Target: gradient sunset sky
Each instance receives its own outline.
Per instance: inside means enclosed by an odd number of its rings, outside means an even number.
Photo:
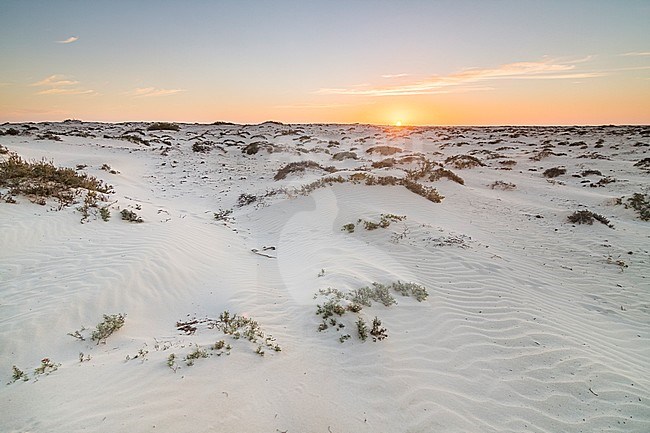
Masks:
[[[357,123],[429,125],[562,124],[650,124],[650,0],[615,0],[407,1],[356,0],[288,1],[62,1],[0,0],[0,122],[59,120],[74,118],[89,121],[164,121],[256,123],[271,120],[293,123]]]

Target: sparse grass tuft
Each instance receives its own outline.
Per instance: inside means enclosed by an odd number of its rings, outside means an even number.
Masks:
[[[450,157],[446,158],[445,163],[450,164],[457,169],[461,169],[472,168],[479,166],[484,166],[484,164],[477,158],[473,156],[469,155],[455,155]]]
[[[595,213],[588,210],[581,210],[575,212],[567,217],[568,221],[575,224],[585,224],[592,225],[595,219],[596,220],[609,227],[614,228],[608,219],[601,215]]]

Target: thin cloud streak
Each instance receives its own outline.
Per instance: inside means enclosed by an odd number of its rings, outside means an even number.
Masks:
[[[626,52],[628,53],[621,54],[621,56],[625,56],[640,57],[650,56],[650,52]]]
[[[346,88],[322,88],[314,93],[330,95],[385,96],[420,95],[471,91],[476,90],[486,90],[484,86],[467,86],[487,81],[511,79],[580,79],[601,77],[607,75],[602,72],[582,72],[576,71],[575,63],[582,63],[589,58],[570,62],[554,62],[550,60],[535,62],[521,62],[505,64],[495,68],[470,68],[457,73],[444,76],[433,76],[413,82],[393,85],[364,86],[366,87],[353,86]]]
[[[63,44],[69,44],[77,41],[80,38],[73,36],[61,41],[55,41],[56,43]]]
[[[183,89],[160,89],[152,87],[148,87],[146,88],[137,88],[132,91],[126,93],[131,96],[138,97],[144,97],[167,96],[172,95],[186,91]]]
[[[63,75],[56,74],[48,76],[47,78],[31,84],[31,86],[38,87],[59,87],[70,86],[78,84],[80,82],[69,79]]]
[[[46,89],[38,92],[35,94],[42,95],[77,95],[92,94],[96,93],[92,90],[87,90],[71,88],[70,89],[60,88],[52,88],[50,89]]]

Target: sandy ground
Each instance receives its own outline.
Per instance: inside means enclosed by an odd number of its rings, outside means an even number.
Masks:
[[[623,204],[633,193],[649,194],[648,169],[634,164],[650,155],[649,127],[465,128],[387,128],[359,125],[196,125],[182,124],[179,131],[147,131],[147,124],[105,124],[68,122],[1,126],[0,130],[17,129],[18,135],[0,135],[0,144],[27,159],[46,159],[102,179],[115,187],[107,199],[112,218],[106,223],[96,216],[81,224],[80,203],[57,211],[56,200],[41,206],[16,195],[17,204],[0,203],[0,428],[3,432],[523,432],[650,432],[650,225]],[[316,292],[330,288],[346,293],[374,282],[386,285],[399,281],[425,286],[429,296],[422,301],[393,292],[397,304],[387,307],[379,303],[335,318],[338,324],[320,332],[317,307],[328,300]],[[465,182],[418,180],[445,196],[441,203],[431,202],[401,186],[367,186],[363,176],[406,176],[426,159],[457,174]],[[282,351],[227,334],[212,325],[225,310],[255,320]],[[88,338],[104,314],[126,313],[125,325],[100,345]],[[355,323],[360,318],[369,324],[378,316],[389,337],[377,342],[359,339]],[[571,213],[587,209],[608,218],[612,224],[575,225],[566,220]],[[333,173],[314,167],[274,181],[277,171],[288,163],[310,160]],[[374,230],[366,230],[361,220],[379,222],[383,213],[406,217]],[[484,165],[458,169],[448,157],[472,155]],[[300,187],[333,175],[347,180],[305,191]],[[133,210],[145,221],[139,225],[120,219],[121,209]],[[33,372],[45,357],[59,368],[47,375]],[[191,335],[179,330],[176,322],[200,319]],[[209,355],[188,366],[185,357],[198,349]],[[12,382],[13,365],[26,373],[29,380]],[[397,147],[394,156],[368,150],[377,146]],[[567,173],[547,179],[545,169],[563,167]],[[229,351],[211,348],[219,339],[232,347]],[[495,180],[512,184],[512,189],[493,188]],[[84,342],[67,334],[84,328]],[[225,220],[216,220],[215,212],[232,210]],[[255,202],[239,207],[243,193]],[[356,226],[353,233],[341,229],[346,223]],[[106,163],[115,173],[100,169]]]

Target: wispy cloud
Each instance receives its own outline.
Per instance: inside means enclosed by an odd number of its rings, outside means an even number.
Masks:
[[[75,36],[72,36],[64,40],[56,41],[54,42],[61,44],[67,44],[71,43],[76,42],[79,38]]]
[[[172,95],[186,91],[183,89],[165,89],[150,87],[144,88],[137,88],[130,92],[127,92],[129,95],[137,97],[143,97],[166,96]]]
[[[96,93],[92,90],[87,90],[72,88],[52,88],[48,89],[42,90],[36,93],[42,95],[76,95],[92,94]]]
[[[589,58],[570,61],[560,61],[546,60],[534,62],[520,62],[501,65],[495,68],[469,68],[453,74],[442,76],[433,76],[390,85],[351,86],[344,88],[321,88],[315,93],[328,95],[389,96],[418,95],[486,90],[491,88],[480,84],[485,82],[509,79],[582,79],[600,77],[607,74],[600,72],[588,72],[576,70],[576,64],[586,62]]]
[[[63,75],[55,74],[47,77],[37,82],[31,84],[32,87],[39,87],[44,88],[37,92],[38,95],[83,95],[96,94],[95,91],[78,87],[79,82]]]
[[[54,74],[56,75],[51,75],[44,79],[37,82],[31,84],[31,86],[42,87],[48,86],[55,87],[59,87],[70,86],[78,84],[78,82],[70,79],[63,75]]]
[[[380,76],[383,78],[389,79],[392,78],[400,78],[410,76],[410,74],[404,73],[401,73],[397,74],[385,74]]]
[[[650,52],[629,52],[621,54],[621,56],[625,56],[640,57],[650,56]]]

